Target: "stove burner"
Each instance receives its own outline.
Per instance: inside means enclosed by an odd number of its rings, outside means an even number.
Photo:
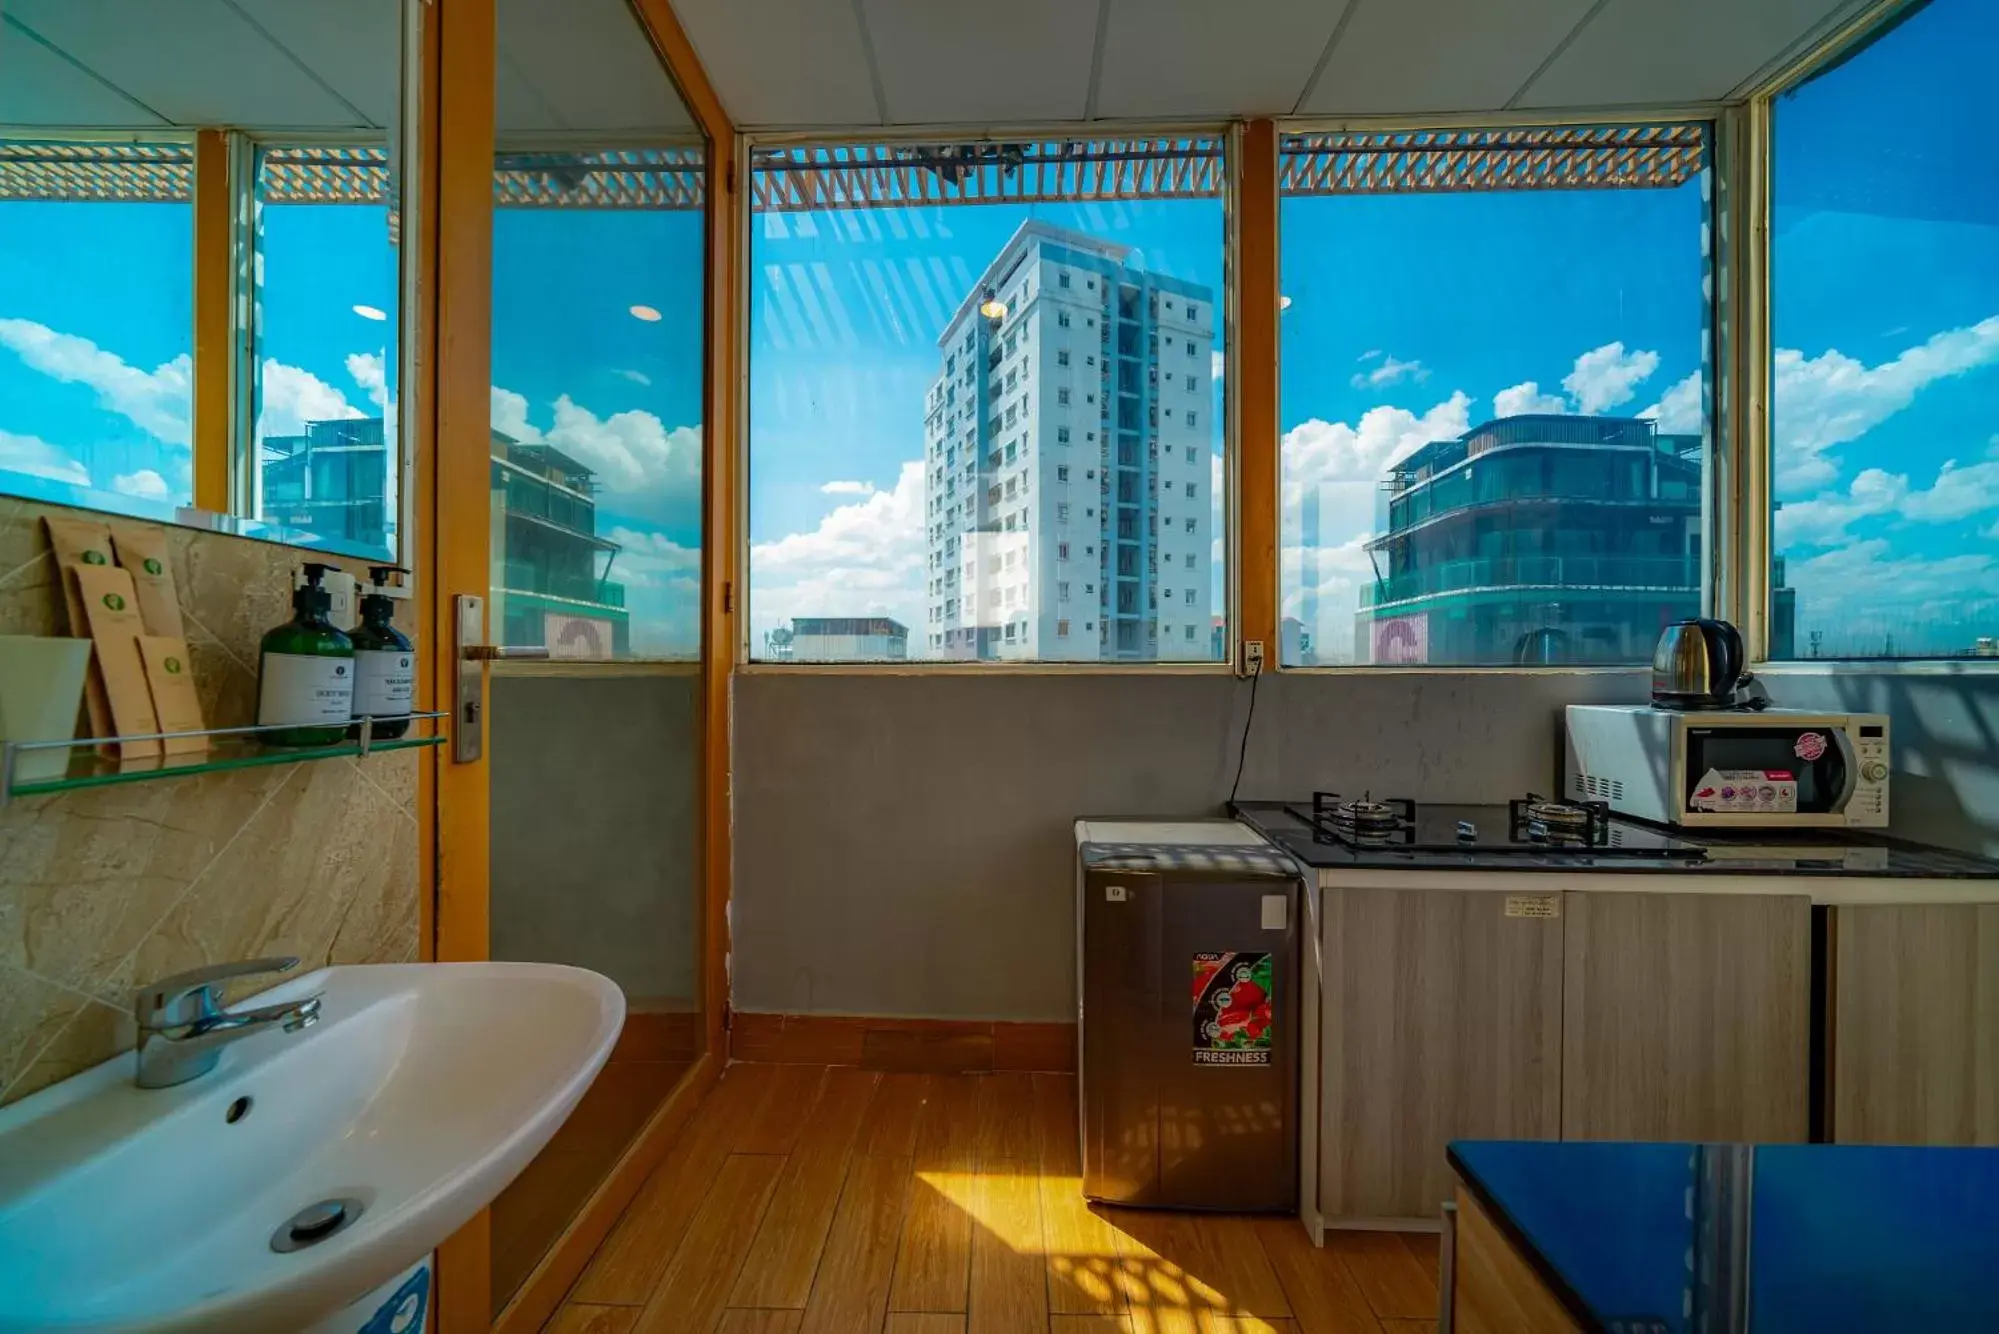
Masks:
[[[1509,803],[1511,831],[1513,837],[1551,845],[1594,847],[1608,844],[1610,840],[1610,812],[1607,802],[1569,802],[1547,799],[1531,792]]]
[[[1313,824],[1336,840],[1362,846],[1414,843],[1415,803],[1404,799],[1373,800],[1370,795],[1357,799],[1344,799],[1337,793],[1317,792],[1313,799]]]

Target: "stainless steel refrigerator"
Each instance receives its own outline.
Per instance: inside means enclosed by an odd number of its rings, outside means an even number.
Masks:
[[[1298,1197],[1299,1049],[1301,872],[1288,856],[1234,821],[1150,822],[1078,820],[1080,1103],[1084,1195],[1094,1200],[1138,1206],[1241,1211],[1294,1211]]]

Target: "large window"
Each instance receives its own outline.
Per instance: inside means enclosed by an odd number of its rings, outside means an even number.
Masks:
[[[1282,661],[1287,665],[1480,665],[1646,662],[1663,623],[1700,612],[1703,602],[1703,499],[1710,441],[1710,173],[1706,126],[1686,125],[1287,136],[1281,155]]]
[[[0,493],[158,519],[191,502],[193,151],[187,140],[116,144],[0,139]]]
[[[1773,396],[1770,490],[1774,501],[1770,652],[1772,658],[1898,658],[1990,654],[1999,632],[1999,251],[1999,144],[1992,132],[1988,86],[1999,41],[1999,10],[1985,0],[1938,0],[1914,8],[1865,46],[1776,100],[1774,107],[1772,284]]]
[[[399,255],[387,190],[389,157],[385,145],[255,145],[251,322],[255,352],[250,359],[253,513],[296,541],[305,537],[346,552],[393,558],[397,549],[399,460],[396,397]]]
[[[751,654],[761,660],[1216,661],[1228,656],[1224,442],[1226,172],[1221,139],[1188,139],[757,148],[752,161],[749,520]]]

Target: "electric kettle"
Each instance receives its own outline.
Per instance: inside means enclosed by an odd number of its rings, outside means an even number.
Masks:
[[[1740,689],[1750,682],[1742,637],[1734,626],[1723,620],[1700,618],[1674,622],[1665,627],[1657,643],[1653,663],[1651,701],[1655,707],[1678,710],[1727,709],[1738,707]]]

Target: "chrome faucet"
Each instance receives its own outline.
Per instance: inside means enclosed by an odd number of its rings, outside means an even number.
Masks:
[[[246,1010],[223,1011],[218,984],[229,979],[258,974],[290,971],[301,962],[295,955],[213,965],[177,974],[135,991],[134,1016],[138,1031],[136,1083],[139,1088],[168,1088],[207,1074],[219,1062],[222,1047],[278,1026],[295,1033],[316,1023],[320,1015],[322,994]]]

